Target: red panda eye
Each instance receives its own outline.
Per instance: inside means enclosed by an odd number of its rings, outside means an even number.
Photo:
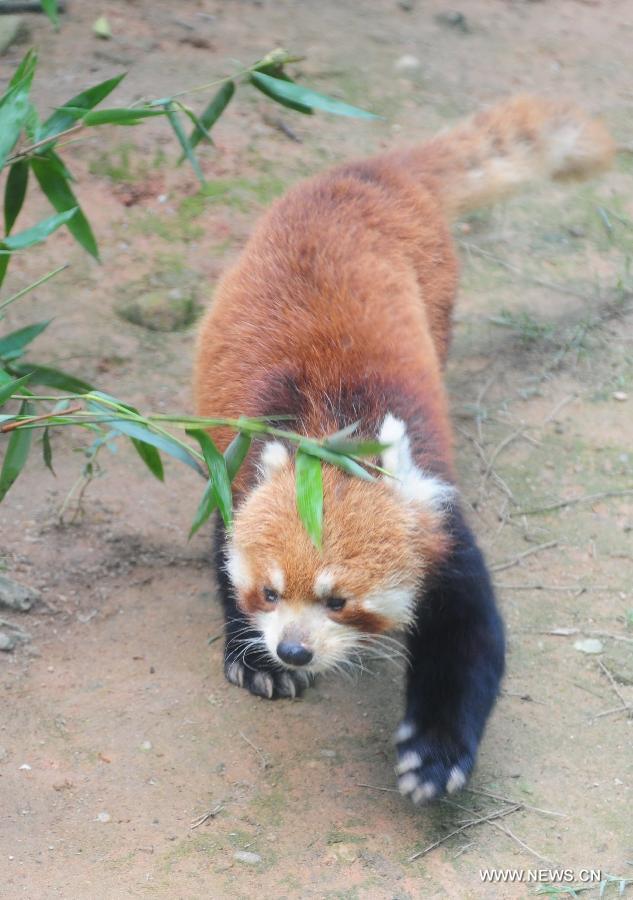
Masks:
[[[346,604],[346,599],[344,598],[333,596],[335,597],[329,597],[326,601],[326,605],[329,610],[334,611],[339,611],[343,609]]]
[[[280,600],[278,592],[273,589],[267,587],[263,589],[264,598],[269,604],[275,604]]]

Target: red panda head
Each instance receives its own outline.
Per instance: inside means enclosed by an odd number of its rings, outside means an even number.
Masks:
[[[447,549],[448,537],[443,527],[444,512],[455,490],[441,480],[423,473],[414,465],[404,424],[388,414],[378,437],[390,447],[383,452],[382,466],[394,475],[364,482],[330,465],[323,465],[323,550],[316,549],[300,520],[296,505],[294,463],[281,443],[266,444],[261,459],[262,478],[236,511],[233,531],[227,549],[227,569],[235,589],[240,609],[253,621],[270,656],[278,663],[302,666],[315,673],[347,662],[371,635],[406,626],[412,621],[415,603],[426,574]]]

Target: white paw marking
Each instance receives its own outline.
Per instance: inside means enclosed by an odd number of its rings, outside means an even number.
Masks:
[[[415,726],[411,723],[404,720],[398,727],[394,735],[394,743],[400,743],[405,742],[414,736],[416,732]]]
[[[430,782],[426,782],[418,787],[413,791],[411,799],[415,805],[421,804],[433,798],[436,793],[436,787]]]
[[[454,766],[451,770],[447,782],[446,789],[447,793],[451,794],[463,787],[466,782],[466,777],[462,770],[458,766]]]
[[[240,687],[244,687],[244,667],[238,662],[232,662],[226,670],[226,678],[232,683]]]
[[[396,768],[396,774],[401,775],[420,767],[422,760],[419,754],[415,751],[407,751],[401,758]]]
[[[398,787],[401,794],[406,795],[411,793],[419,786],[419,780],[417,776],[410,772],[400,777],[398,781]]]
[[[296,697],[296,686],[295,681],[292,676],[284,672],[280,677],[279,691],[283,696],[287,696],[293,699]]]
[[[270,699],[272,698],[274,690],[274,683],[272,678],[269,674],[261,672],[256,672],[251,682],[253,690],[257,693]]]

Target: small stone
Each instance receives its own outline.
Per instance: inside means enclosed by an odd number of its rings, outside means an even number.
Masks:
[[[3,575],[0,575],[0,606],[4,606],[11,609],[23,612],[29,611],[34,603],[38,602],[41,598],[40,592],[26,585],[22,585]]]
[[[109,813],[105,811],[101,811],[96,815],[96,820],[101,823],[107,823],[111,821],[111,817]]]
[[[26,771],[30,771],[33,769],[32,768],[29,764],[25,763],[21,765],[20,765],[19,769],[22,770]]]
[[[141,742],[140,748],[141,750],[146,752],[151,750],[152,748],[152,743],[148,740]]]
[[[405,54],[397,59],[394,65],[394,69],[398,72],[406,72],[415,70],[419,68],[421,64],[419,59],[412,55]]]
[[[192,323],[195,317],[197,308],[195,298],[191,292],[181,288],[174,288],[170,290],[156,290],[147,292],[129,300],[125,300],[117,305],[116,310],[119,316],[132,323],[153,331],[171,332],[183,329]]]
[[[16,645],[16,640],[14,636],[10,635],[5,632],[0,632],[0,651],[8,652],[14,649]]]
[[[262,861],[261,857],[257,854],[252,852],[246,851],[236,851],[233,857],[235,861],[243,863],[247,865],[257,865]]]
[[[353,863],[359,856],[359,848],[353,844],[345,843],[337,843],[332,849],[332,855],[342,862]]]
[[[586,654],[599,654],[603,652],[603,645],[600,640],[592,638],[577,640],[574,644],[574,648]]]
[[[617,401],[623,402],[628,400],[628,394],[623,391],[615,391],[612,395],[613,399]]]
[[[471,30],[465,15],[459,11],[449,11],[439,13],[435,16],[435,20],[440,24],[457,30],[464,34],[469,34]]]

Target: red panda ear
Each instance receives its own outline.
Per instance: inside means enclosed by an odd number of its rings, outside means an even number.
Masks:
[[[425,472],[416,465],[412,455],[406,424],[389,413],[385,417],[379,433],[379,442],[390,445],[382,452],[382,466],[394,477],[384,476],[386,482],[392,484],[394,489],[402,495],[404,499],[430,507],[437,511],[442,511],[452,504],[457,494],[455,487],[435,476]]]
[[[259,464],[260,472],[263,480],[267,480],[272,477],[275,473],[289,464],[290,459],[288,451],[284,445],[277,441],[272,441],[265,444],[260,457]]]

